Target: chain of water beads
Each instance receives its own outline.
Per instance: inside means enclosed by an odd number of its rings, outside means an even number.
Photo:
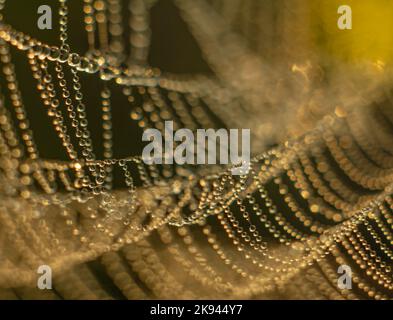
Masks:
[[[367,181],[368,177],[364,177],[359,171],[355,173],[359,176],[354,178],[358,180],[357,182],[361,182],[362,185],[365,186],[373,187],[375,185],[374,180]],[[126,184],[132,188],[132,180],[130,179],[131,175],[129,173],[128,169],[125,167],[123,162],[119,163],[123,168],[126,178]],[[213,202],[209,203],[212,199],[208,197],[203,202],[202,207],[207,208],[210,210],[214,208]],[[340,153],[336,153],[340,150],[336,149],[336,145],[333,143],[330,147],[337,156],[338,154],[337,159],[343,159]],[[233,219],[234,218],[233,214],[230,213],[227,206],[224,206],[224,212],[228,217]],[[379,186],[379,182],[381,181],[383,183],[388,182],[390,177],[385,178],[385,177],[381,179],[382,180],[377,180],[378,188]],[[78,58],[77,56],[73,56],[71,60],[71,64],[77,64]],[[227,226],[228,231],[229,230],[228,228],[236,228],[238,225],[235,220],[232,220],[232,227]],[[237,187],[235,190],[235,199],[240,200],[238,192],[239,190]],[[344,167],[348,164],[347,159],[344,158],[343,164],[342,167]],[[199,221],[201,217],[202,216],[194,216],[195,220],[195,221]],[[243,235],[243,234],[242,230],[237,229],[237,233]],[[65,42],[67,36],[63,33],[62,37]],[[89,151],[85,153],[85,157],[90,156],[89,152],[92,152],[88,150]],[[245,219],[249,222],[249,215],[246,215]],[[94,169],[94,165],[88,167],[92,169],[91,173]],[[253,231],[255,226],[251,225],[250,224],[250,229],[251,227]],[[75,84],[79,82],[79,79],[76,78]],[[244,178],[242,178],[243,180],[240,184],[240,185],[244,184]],[[89,186],[85,180],[85,186]],[[246,213],[244,209],[243,211],[242,209],[243,215]],[[17,105],[18,104],[19,104],[18,100],[15,100]],[[53,116],[58,117],[58,113]],[[203,214],[203,217],[206,217],[206,214]],[[53,93],[54,92],[51,90],[48,91]],[[78,164],[75,168],[79,168]],[[240,242],[236,241],[236,245]],[[330,137],[328,142],[331,142]],[[243,249],[241,246],[238,248]],[[65,3],[65,0],[61,2]],[[22,115],[20,119],[23,119]],[[61,118],[60,118],[56,120],[61,120]],[[49,191],[51,190],[49,189],[45,189]],[[253,199],[251,198],[247,198],[251,200]],[[242,203],[238,203],[239,206]],[[32,56],[35,55],[33,52]],[[219,213],[219,215],[222,214],[223,213]],[[74,90],[78,90],[80,89],[76,89]],[[167,222],[166,220],[164,224]],[[233,233],[231,233],[232,235],[233,237]],[[56,56],[56,54],[53,55]],[[374,235],[376,235],[375,232]],[[352,169],[351,167],[350,170]],[[368,230],[371,231],[373,230]],[[258,236],[257,234],[256,237]]]

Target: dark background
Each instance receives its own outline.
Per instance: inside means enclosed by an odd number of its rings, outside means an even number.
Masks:
[[[159,0],[151,10],[151,26],[152,30],[151,47],[148,61],[151,66],[160,68],[164,72],[184,74],[205,73],[210,73],[210,69],[203,60],[202,55],[198,46],[181,17],[177,9],[170,0]],[[21,52],[12,46],[12,60],[15,64],[17,77],[24,102],[41,158],[68,160],[64,150],[54,131],[38,93],[25,52]],[[15,29],[31,36],[49,45],[59,46],[58,2],[53,0],[49,1],[39,0],[14,0],[7,1],[4,11],[4,22],[11,25]],[[114,136],[114,158],[121,158],[133,155],[140,155],[143,147],[141,140],[142,131],[130,117],[132,107],[121,92],[121,88],[109,83],[112,93],[112,105]],[[89,75],[81,73],[82,89],[89,122],[89,129],[92,134],[94,148],[98,158],[102,158],[101,135],[101,117],[99,91],[104,87],[97,74]],[[87,35],[84,28],[82,7],[83,1],[74,1],[68,1],[69,11],[69,42],[72,51],[84,55],[87,50]],[[53,30],[40,30],[37,26],[37,21],[39,17],[37,10],[40,5],[51,5],[53,17]],[[10,107],[9,95],[4,78],[0,77],[1,93],[5,97],[6,105]],[[125,22],[128,22],[127,1],[123,1],[123,9],[125,13]],[[126,32],[124,41],[128,42],[128,36]]]

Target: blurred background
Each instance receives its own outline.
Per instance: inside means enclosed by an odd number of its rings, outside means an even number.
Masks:
[[[393,55],[391,34],[393,17],[393,4],[384,0],[374,0],[346,1],[354,13],[352,30],[339,30],[337,26],[338,15],[337,11],[342,2],[338,0],[278,0],[182,1],[161,0],[149,2],[149,22],[146,64],[160,69],[164,73],[189,75],[206,74],[215,77],[224,86],[229,88],[243,102],[241,107],[211,110],[228,128],[250,128],[253,134],[253,153],[257,154],[292,137],[300,135],[314,127],[317,122],[327,114],[336,112],[340,114],[358,104],[366,104],[380,96],[381,83],[385,83]],[[53,30],[38,30],[37,23],[39,6],[46,3],[39,0],[14,0],[7,2],[4,12],[5,20],[15,28],[49,45],[59,45],[57,2],[49,3],[53,10]],[[27,61],[23,55],[12,48],[17,64],[17,70],[23,85],[22,91],[29,97],[28,109],[33,128],[38,128],[36,138],[44,157],[53,158],[63,157],[54,136],[49,134],[42,108],[37,107],[38,99],[31,75],[25,72]],[[129,117],[130,110],[121,106],[125,104],[118,94],[114,94],[114,118],[116,157],[140,154],[142,145],[137,138],[131,147],[127,138],[141,134],[140,130],[131,124]],[[70,1],[69,42],[73,51],[83,54],[88,51],[87,36],[83,28],[83,1]],[[91,94],[98,85],[98,77],[82,75],[82,79],[88,98],[90,125],[98,122],[92,106],[98,103],[95,95]],[[128,28],[124,28],[124,45],[127,52],[131,51]],[[129,19],[128,2],[123,0],[124,23]],[[100,132],[92,128],[92,135],[98,139]],[[222,117],[224,112],[229,112],[231,117]]]
[[[211,81],[223,91],[211,89],[210,96],[225,103],[206,103],[203,107],[215,127],[251,129],[252,154],[257,155],[301,136],[313,129],[329,114],[343,120],[355,110],[362,110],[377,104],[379,109],[390,108],[388,96],[391,90],[391,64],[393,57],[393,2],[386,0],[299,0],[121,0],[124,26],[131,18],[128,8],[130,3],[144,12],[146,25],[142,29],[143,37],[133,36],[126,27],[121,35],[125,53],[131,56],[136,47],[139,59],[116,61],[120,67],[151,68],[163,76],[188,80],[199,79],[202,85],[209,87]],[[159,298],[163,290],[152,285],[151,280],[156,271],[146,257],[150,251],[157,253],[171,276],[159,274],[170,284],[174,276],[191,291],[200,292],[209,297],[210,292],[199,279],[189,282],[187,272],[178,270],[178,263],[166,254],[166,249],[175,256],[176,250],[167,249],[168,233],[183,246],[180,255],[194,253],[193,249],[188,250],[187,230],[164,226],[165,231],[155,232],[145,241],[125,247],[124,251],[108,253],[77,266],[67,275],[59,275],[58,284],[62,289],[54,293],[55,298],[109,298]],[[67,160],[67,156],[51,125],[41,101],[25,54],[12,47],[11,52],[27,113],[41,157],[45,159]],[[4,23],[49,45],[59,46],[58,1],[30,0],[13,0],[7,2],[3,11]],[[144,145],[141,140],[143,129],[133,118],[133,111],[143,103],[141,99],[128,103],[122,87],[111,81],[107,83],[111,91],[114,153],[112,158],[119,159],[141,154]],[[82,86],[93,143],[99,159],[103,159],[101,111],[101,100],[99,92],[105,87],[97,74],[80,73]],[[84,22],[83,1],[69,1],[69,43],[72,51],[83,55],[90,54]],[[304,282],[300,275],[289,291],[280,286],[269,288],[273,276],[269,273],[266,278],[266,296],[246,291],[250,298],[296,298],[296,285]],[[53,13],[53,30],[39,30],[37,26],[37,8],[43,4],[51,6]],[[353,30],[338,30],[338,7],[343,4],[351,6],[353,17]],[[291,211],[284,208],[283,191],[270,181],[267,189],[289,220],[294,218]],[[366,194],[365,190],[352,182],[341,171],[337,171],[339,178],[361,195]],[[207,246],[199,226],[191,226],[191,232],[204,251]],[[16,290],[18,297],[42,296],[33,289],[23,288]],[[280,249],[277,242],[271,246],[282,257],[290,256],[292,247]],[[302,297],[320,293],[319,287],[312,290],[305,286]],[[295,199],[304,205],[306,214],[310,213],[306,201],[296,194]],[[68,281],[77,287],[75,297],[72,290],[63,287]],[[230,280],[235,282],[243,280],[239,274],[232,275],[228,272]],[[296,219],[295,225],[301,232],[309,230]],[[6,105],[11,105],[11,98],[3,92]],[[5,79],[0,77],[1,89],[7,86]],[[214,229],[220,226],[215,220],[209,225]],[[180,292],[179,297],[190,297],[189,292]],[[247,260],[238,259],[240,267],[246,265]],[[206,255],[208,260],[214,255],[208,248]],[[76,206],[76,215],[85,210]],[[217,268],[223,274],[227,265]],[[223,247],[233,245],[226,239]],[[177,178],[175,171],[167,178]],[[85,280],[89,290],[82,289]],[[275,241],[269,233],[267,239]],[[225,237],[223,230],[217,233]]]

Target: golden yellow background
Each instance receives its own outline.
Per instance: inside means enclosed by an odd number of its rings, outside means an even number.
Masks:
[[[313,26],[322,25],[322,30],[316,30],[317,35],[316,40],[318,47],[324,52],[338,59],[350,62],[370,61],[388,63],[392,61],[393,55],[393,38],[392,34],[393,26],[393,1],[387,0],[321,0],[317,1],[313,0],[308,0],[313,9],[312,12],[316,13],[311,19]],[[339,30],[337,26],[337,22],[340,15],[336,12],[340,5],[349,5],[352,9],[352,30]]]

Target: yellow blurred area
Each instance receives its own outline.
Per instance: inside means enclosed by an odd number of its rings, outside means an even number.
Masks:
[[[381,66],[392,62],[393,58],[393,0],[307,0],[312,8],[313,15],[312,20],[312,27],[316,28],[316,43],[322,54],[326,54],[334,58],[348,62],[358,62],[371,61]],[[341,5],[349,5],[352,9],[352,30],[340,30],[336,24],[340,15],[336,12]]]

